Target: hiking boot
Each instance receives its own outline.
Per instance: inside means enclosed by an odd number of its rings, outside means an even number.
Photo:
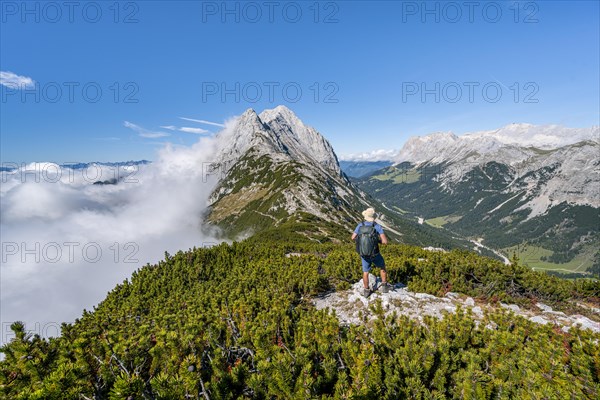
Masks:
[[[363,288],[361,294],[364,296],[362,297],[367,297],[371,294],[371,290],[368,288]]]
[[[388,293],[389,291],[389,284],[386,282],[382,282],[380,288],[382,293]]]

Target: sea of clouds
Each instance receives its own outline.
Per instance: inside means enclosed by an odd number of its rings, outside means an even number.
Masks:
[[[144,165],[117,166],[93,165],[79,170],[62,167],[51,163],[34,163],[21,166],[13,171],[1,171],[0,209],[1,221],[2,262],[0,270],[0,298],[1,342],[5,343],[13,337],[9,326],[14,321],[25,321],[27,330],[45,336],[57,336],[62,322],[72,322],[81,315],[84,308],[90,310],[117,284],[130,277],[132,272],[148,263],[154,263],[164,258],[164,252],[173,253],[195,247],[210,246],[218,242],[202,223],[209,196],[218,181],[218,172],[209,168],[224,138],[229,139],[226,128],[220,135],[202,138],[190,147],[167,145],[159,151],[154,162]],[[117,184],[93,184],[114,178],[118,180]]]

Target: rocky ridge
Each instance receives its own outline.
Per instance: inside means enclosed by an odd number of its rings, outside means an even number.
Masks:
[[[370,273],[370,288],[375,289],[370,296],[366,298],[361,294],[363,285],[362,280],[356,283],[348,290],[325,294],[312,300],[314,305],[318,310],[327,308],[334,310],[341,323],[357,325],[363,323],[363,318],[371,319],[375,318],[375,314],[371,307],[380,301],[386,316],[395,313],[399,315],[404,315],[423,322],[425,316],[441,318],[448,313],[455,313],[459,307],[463,309],[470,309],[473,318],[477,321],[484,321],[485,313],[497,310],[498,306],[476,302],[474,298],[451,292],[442,297],[434,296],[430,294],[413,292],[407,290],[406,286],[400,283],[393,285],[393,289],[384,294],[377,290],[381,280]],[[568,315],[563,312],[555,311],[550,306],[537,302],[535,311],[522,308],[517,305],[500,303],[500,307],[538,324],[552,324],[559,327],[563,332],[568,332],[571,327],[578,325],[584,329],[589,329],[596,333],[600,333],[600,324],[582,315]],[[590,308],[593,313],[600,316],[600,309]],[[491,321],[486,327],[494,328]]]
[[[475,132],[457,136],[450,132],[432,134],[421,137],[412,137],[405,144],[394,161],[398,164],[406,162],[416,166],[425,164],[438,166],[442,173],[436,178],[442,190],[451,191],[456,183],[470,178],[473,170],[490,163],[495,163],[507,166],[506,184],[502,191],[522,197],[523,203],[519,209],[528,209],[530,213],[529,218],[543,214],[550,208],[562,203],[600,207],[598,188],[600,184],[600,174],[597,169],[600,164],[600,128],[568,128],[555,125],[541,126],[526,124],[512,124],[494,131]]]

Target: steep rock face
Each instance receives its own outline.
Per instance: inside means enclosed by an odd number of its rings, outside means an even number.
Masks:
[[[259,117],[271,130],[285,147],[295,160],[308,158],[313,160],[326,169],[336,174],[340,174],[340,169],[337,157],[330,143],[317,131],[313,128],[305,125],[293,112],[284,106],[279,106],[274,109],[263,111]]]
[[[233,164],[252,147],[260,143],[269,147],[272,152],[276,150],[269,139],[265,134],[267,128],[261,121],[256,113],[253,109],[249,109],[236,119],[234,127],[219,133],[220,141],[225,144],[219,151],[217,158],[220,168],[226,169]]]
[[[222,133],[223,141],[228,143],[221,150],[218,157],[219,161],[232,165],[250,149],[255,147],[260,154],[266,154],[277,161],[293,160],[309,164],[316,163],[332,174],[341,175],[341,171],[334,151],[329,142],[317,131],[313,128],[305,125],[293,112],[284,106],[279,106],[273,109],[265,110],[259,116],[252,108],[245,111],[237,120],[234,127],[230,131]]]

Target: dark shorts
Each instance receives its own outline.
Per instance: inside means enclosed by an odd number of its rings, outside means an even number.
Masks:
[[[370,272],[371,268],[371,265],[375,265],[375,266],[384,270],[385,270],[385,263],[383,258],[381,254],[380,253],[378,254],[372,258],[361,257],[362,264],[362,268],[363,272]]]

